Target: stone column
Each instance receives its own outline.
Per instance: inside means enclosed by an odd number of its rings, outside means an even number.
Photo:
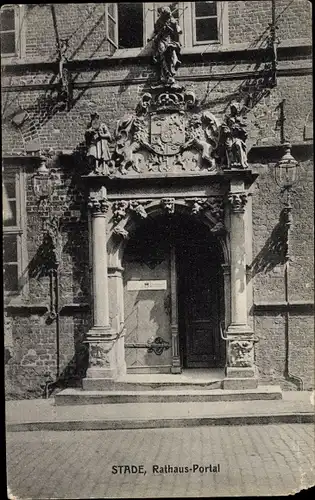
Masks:
[[[235,326],[237,331],[247,329],[247,302],[246,279],[246,263],[245,240],[245,223],[244,219],[245,205],[247,201],[247,193],[242,193],[230,193],[228,198],[231,210],[230,212],[231,218],[230,234],[231,256],[231,320],[230,331]]]
[[[248,236],[245,230],[245,221],[244,217],[247,200],[247,194],[244,187],[244,181],[231,181],[228,199],[230,210],[230,236],[231,258],[231,273],[230,277],[231,289],[231,321],[227,331],[227,357],[226,378],[223,384],[224,388],[235,389],[255,388],[258,384],[254,362],[254,343],[253,332],[248,323],[247,294],[246,263],[246,239]]]
[[[102,388],[105,380],[113,380],[117,375],[115,346],[116,334],[111,328],[109,317],[108,283],[107,260],[107,214],[109,207],[106,195],[106,188],[103,187],[98,190],[90,194],[88,205],[92,219],[92,233],[90,236],[92,240],[93,294],[93,326],[86,336],[85,342],[89,345],[89,365],[86,376],[83,382],[83,389],[95,389]]]

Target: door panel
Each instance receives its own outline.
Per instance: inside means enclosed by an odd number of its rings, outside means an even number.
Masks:
[[[200,367],[216,367],[224,365],[223,354],[220,338],[219,324],[221,315],[220,306],[220,295],[223,290],[218,259],[211,258],[211,252],[208,247],[187,246],[178,252],[179,285],[179,311],[182,318],[180,325],[180,333],[183,363],[187,368]]]
[[[136,373],[160,371],[168,371],[171,363],[171,349],[165,351],[160,355],[156,355],[154,352],[148,353],[148,349],[143,347],[150,338],[162,337],[165,340],[171,343],[170,321],[169,308],[169,297],[170,293],[169,286],[169,258],[165,259],[153,269],[148,267],[146,264],[137,262],[129,262],[125,263],[125,284],[124,291],[125,313],[125,326],[126,330],[125,339],[125,351],[127,371]],[[168,288],[159,290],[128,290],[128,283],[133,280],[140,281],[161,280],[165,280]]]

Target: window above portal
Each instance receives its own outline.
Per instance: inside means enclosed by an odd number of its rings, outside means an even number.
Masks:
[[[155,24],[158,18],[158,9],[161,7],[169,7],[180,26],[182,32],[180,39],[183,48],[191,48],[195,46],[227,43],[227,37],[228,33],[227,24],[227,6],[228,2],[214,1],[203,1],[201,2],[153,2],[149,3],[143,2],[124,3],[124,2],[106,4],[107,22],[107,33],[108,39],[114,51],[119,50],[139,49],[145,47],[152,36]]]
[[[194,33],[194,42],[198,44],[213,41],[218,41],[218,19],[217,2],[213,1],[197,2],[193,4],[193,15],[194,19],[193,23]]]

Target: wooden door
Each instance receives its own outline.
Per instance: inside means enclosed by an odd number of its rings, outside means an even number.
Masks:
[[[220,306],[221,302],[220,298],[223,291],[223,286],[219,260],[214,257],[206,246],[200,247],[184,245],[186,246],[178,251],[178,273],[179,327],[180,343],[183,366],[187,368],[219,367],[224,365],[224,353],[219,329],[222,314]]]

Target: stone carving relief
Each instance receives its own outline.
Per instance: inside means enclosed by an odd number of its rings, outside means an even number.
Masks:
[[[116,146],[115,145],[114,157],[115,165],[121,174],[126,174],[130,168],[137,172],[141,172],[141,164],[144,160],[143,155],[134,155],[142,147],[150,151],[150,145],[148,142],[148,129],[144,120],[140,118],[129,115],[127,115],[118,122],[115,134]]]
[[[54,215],[44,220],[43,229],[49,237],[52,244],[53,263],[57,268],[61,261],[62,257],[63,243],[62,234],[60,230],[61,222],[59,216]]]
[[[164,212],[170,215],[175,214],[175,206],[188,207],[191,214],[197,216],[204,212],[206,213],[208,219],[211,223],[210,231],[216,234],[225,232],[224,219],[224,200],[222,195],[216,195],[207,197],[181,198],[166,197],[159,200],[121,200],[117,201],[112,204],[113,212],[113,233],[127,239],[129,235],[125,227],[127,222],[127,218],[128,214],[134,214],[144,219],[148,216],[147,211],[150,206],[160,205]]]
[[[254,354],[253,341],[247,340],[231,340],[229,343],[229,354],[230,366],[237,367],[248,367],[253,366],[254,362]]]
[[[99,343],[89,343],[89,367],[105,368],[103,367],[109,368],[110,364],[109,352],[111,348],[111,344]]]
[[[113,221],[115,225],[119,224],[121,220],[123,220],[127,215],[128,211],[132,212],[142,218],[147,218],[147,213],[145,209],[144,205],[149,204],[151,200],[140,201],[136,200],[132,200],[128,201],[124,200],[121,200],[113,203]],[[120,233],[115,232],[118,234]]]
[[[187,132],[186,136],[187,140],[181,148],[181,153],[191,147],[195,147],[201,154],[201,158],[208,170],[215,170],[217,163],[213,153],[219,145],[219,123],[215,116],[207,111],[199,115],[195,115],[188,121]]]
[[[175,199],[173,198],[163,198],[160,203],[167,214],[173,214],[175,211]]]
[[[91,170],[91,175],[103,175],[117,176],[158,173],[209,172],[215,174],[224,170],[248,168],[246,145],[247,134],[245,121],[240,115],[239,105],[232,102],[229,116],[225,116],[223,123],[212,113],[208,110],[198,112],[198,105],[194,93],[178,86],[164,87],[151,87],[149,92],[143,93],[136,115],[127,115],[118,121],[113,140],[105,124],[100,122],[98,114],[91,115],[92,119],[86,134],[86,141],[88,148],[87,156]]]
[[[231,208],[234,213],[243,213],[245,209],[245,206],[247,202],[247,194],[245,193],[230,193],[228,196],[228,200],[230,204]]]
[[[204,198],[190,198],[185,200],[186,204],[190,207],[191,213],[193,215],[198,215],[207,210],[213,222],[213,227],[209,230],[214,233],[220,233],[225,231],[224,220],[224,203],[222,197],[214,196]]]

